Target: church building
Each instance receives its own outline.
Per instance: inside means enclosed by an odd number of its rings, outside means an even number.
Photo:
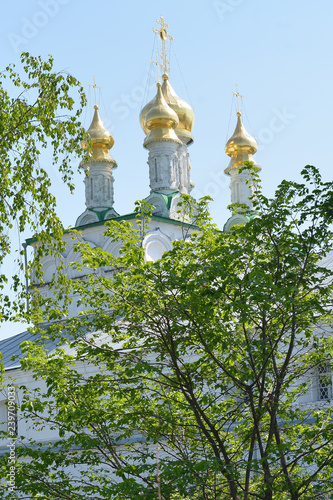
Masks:
[[[161,17],[160,27],[157,31],[162,45],[162,77],[156,86],[156,95],[141,109],[140,122],[145,135],[143,145],[147,152],[147,163],[149,171],[149,187],[145,201],[153,206],[153,213],[150,223],[150,227],[142,242],[146,261],[155,261],[161,258],[163,253],[172,249],[173,241],[182,239],[183,235],[180,222],[184,223],[178,204],[182,195],[190,195],[194,185],[191,178],[191,165],[189,149],[193,141],[194,111],[188,103],[177,95],[170,80],[166,48],[168,37],[167,26]],[[87,131],[91,144],[90,157],[83,167],[86,173],[85,180],[85,210],[77,217],[74,229],[79,232],[81,241],[94,248],[96,247],[117,256],[122,244],[105,236],[105,223],[110,220],[121,221],[126,220],[136,225],[136,213],[120,215],[116,210],[115,184],[117,163],[111,153],[115,139],[105,127],[101,119],[97,102],[95,102],[92,122]],[[251,208],[253,189],[249,184],[250,175],[247,170],[239,171],[246,161],[251,161],[260,170],[260,166],[256,164],[254,156],[258,148],[257,142],[245,129],[239,108],[235,118],[235,130],[226,144],[225,151],[230,160],[224,171],[230,181],[231,203],[245,204]],[[33,389],[37,384],[32,375],[20,369],[20,343],[32,339],[30,332],[26,331],[13,337],[0,341],[0,350],[3,355],[6,382],[18,386],[23,384]],[[63,254],[63,266],[68,269],[69,277],[75,279],[82,279],[92,270],[86,269],[80,270],[70,265],[80,258],[75,250],[75,241],[71,234],[64,233],[66,248]],[[37,435],[33,428],[17,417],[15,423],[15,432],[37,440],[43,444],[58,439],[56,431],[47,429]],[[320,406],[321,402],[331,398],[331,381],[319,374],[311,392],[305,397],[314,404]],[[44,282],[39,286],[39,292],[44,298],[52,297],[53,293],[49,286],[58,264],[54,256],[50,255],[43,259]],[[5,431],[8,422],[7,395],[0,392],[0,424]],[[229,232],[232,226],[246,222],[245,216],[235,212],[225,223],[223,230]],[[76,299],[70,306],[70,316],[75,317],[81,309]],[[8,452],[7,441],[0,443],[0,455]],[[45,343],[50,352],[55,348],[56,342],[50,339]],[[109,277],[114,269],[105,267],[100,272]],[[87,143],[83,143],[82,147],[88,149]],[[33,245],[33,239],[26,242]]]

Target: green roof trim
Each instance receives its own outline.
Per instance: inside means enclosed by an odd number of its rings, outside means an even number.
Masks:
[[[113,220],[119,222],[127,220],[135,220],[138,213],[134,212],[132,213],[126,214],[122,216],[115,217],[105,220],[98,221],[84,225],[71,228],[64,230],[64,234],[68,233],[74,230],[79,231],[83,230],[87,228],[96,227],[105,225],[105,223]],[[174,225],[180,226],[191,227],[196,228],[197,226],[189,223],[183,222],[173,219],[152,215],[151,218],[152,221],[163,222]],[[29,245],[37,241],[36,237],[31,238],[27,238],[25,241],[27,245]],[[171,193],[168,197],[171,197],[170,202],[175,193]]]
[[[101,211],[97,211],[90,209],[88,209],[88,211],[93,213],[98,216],[99,221],[101,221],[105,220],[105,216],[110,209],[108,207],[108,209]]]
[[[257,217],[258,216],[258,212],[255,212],[251,215],[245,215],[245,216],[248,220],[249,221],[250,221]]]
[[[175,191],[166,195],[166,194],[161,193],[157,191],[153,191],[153,193],[160,195],[164,200],[166,204],[168,210],[170,209],[172,200],[175,195],[179,194],[179,191]]]

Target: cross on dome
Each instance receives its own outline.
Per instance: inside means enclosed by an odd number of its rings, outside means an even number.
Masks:
[[[236,97],[237,101],[237,112],[240,113],[239,100],[239,98],[243,98],[244,96],[239,94],[238,90],[238,86],[236,83],[236,92],[232,92],[232,94]]]
[[[96,83],[95,79],[95,75],[93,76],[94,82],[94,84],[89,84],[89,83],[86,85],[93,87],[94,89],[94,96],[95,106],[99,106],[97,105],[96,88],[99,88],[100,90],[104,87],[97,86]]]
[[[162,44],[162,55],[160,56],[163,62],[158,64],[162,67],[164,73],[169,73],[170,69],[169,64],[169,62],[167,58],[166,41],[168,40],[172,41],[174,38],[170,35],[169,35],[167,30],[170,26],[164,22],[164,18],[161,14],[161,19],[156,22],[161,26],[159,29],[153,28],[153,32],[157,34],[159,34]]]
[[[176,112],[179,122],[175,130],[177,135],[183,142],[187,146],[193,142],[193,138],[191,133],[194,121],[194,112],[191,106],[177,95],[170,83],[168,73],[170,69],[168,65],[166,45],[166,40],[173,40],[173,37],[169,35],[167,30],[170,26],[165,23],[163,16],[156,22],[161,26],[157,29],[153,28],[153,32],[161,37],[162,47],[162,53],[161,58],[163,63],[159,62],[158,54],[156,54],[156,60],[150,60],[156,66],[157,72],[159,67],[161,67],[163,72],[162,79],[163,80],[161,90],[167,105]],[[155,106],[156,97],[155,97],[143,107],[140,114],[140,119],[141,125],[146,135],[150,134],[150,130],[147,126],[146,119],[147,115],[151,108]],[[157,75],[157,81],[159,81],[159,75]]]

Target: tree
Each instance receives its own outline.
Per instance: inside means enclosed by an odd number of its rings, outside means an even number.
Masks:
[[[14,65],[9,65],[0,75],[0,98],[1,102],[0,117],[0,167],[1,177],[0,200],[0,265],[12,249],[11,240],[7,232],[16,224],[19,232],[27,228],[43,242],[44,253],[47,245],[49,251],[61,241],[62,225],[56,215],[56,200],[51,192],[50,167],[54,166],[60,173],[63,180],[72,192],[74,188],[72,177],[73,173],[70,160],[73,154],[82,157],[83,153],[80,144],[84,131],[79,120],[86,99],[81,84],[72,76],[64,72],[55,72],[53,68],[53,59],[50,55],[45,62],[39,57],[33,57],[23,52],[21,59],[25,76],[15,70]],[[46,148],[51,155],[48,166],[44,168],[40,162],[41,152]],[[0,277],[1,289],[8,279],[3,273]],[[10,312],[6,307],[2,310],[1,319],[6,318]],[[4,306],[8,305],[8,297],[1,296]],[[18,280],[15,276],[13,285],[18,286]],[[78,109],[74,102],[80,103]]]
[[[28,419],[34,418],[36,427],[47,425],[59,432],[59,439],[55,444],[17,447],[17,493],[10,498],[81,499],[251,499],[270,500],[327,498],[333,488],[333,426],[330,401],[305,402],[319,367],[330,369],[333,350],[331,328],[332,283],[333,271],[323,263],[332,248],[333,182],[323,182],[316,168],[307,166],[302,172],[303,183],[283,181],[271,200],[261,193],[255,171],[252,176],[257,185],[253,211],[240,206],[232,207],[248,217],[248,222],[229,233],[220,232],[210,221],[204,199],[198,206],[196,228],[184,224],[184,240],[174,242],[173,249],[156,262],[145,262],[141,239],[149,224],[149,214],[138,211],[140,230],[125,222],[107,222],[107,237],[123,242],[121,255],[117,257],[79,243],[83,265],[96,270],[85,280],[61,282],[80,296],[86,311],[78,317],[60,321],[44,331],[45,338],[59,337],[59,349],[51,357],[37,341],[24,346],[26,357],[21,366],[46,384],[33,394],[26,392],[20,410]],[[114,274],[108,278],[97,272],[105,266],[113,266]]]

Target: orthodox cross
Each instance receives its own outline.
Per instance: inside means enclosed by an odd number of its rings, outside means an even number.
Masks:
[[[169,64],[169,62],[167,58],[166,41],[168,40],[172,41],[173,37],[169,35],[167,30],[170,26],[164,22],[164,18],[162,15],[159,21],[158,19],[157,22],[161,26],[158,30],[153,28],[153,32],[160,35],[161,40],[162,44],[162,53],[161,57],[162,61],[162,64],[160,64],[164,72],[164,73],[168,73],[170,69]]]
[[[243,98],[244,96],[239,94],[238,90],[238,86],[236,83],[236,92],[231,92],[236,96],[237,102],[237,111],[240,112],[239,102],[239,98]]]
[[[95,80],[95,76],[93,76],[94,82],[94,84],[89,84],[89,83],[86,85],[93,87],[94,89],[94,95],[95,105],[97,105],[96,90],[96,88],[102,89],[102,87],[97,86]]]

